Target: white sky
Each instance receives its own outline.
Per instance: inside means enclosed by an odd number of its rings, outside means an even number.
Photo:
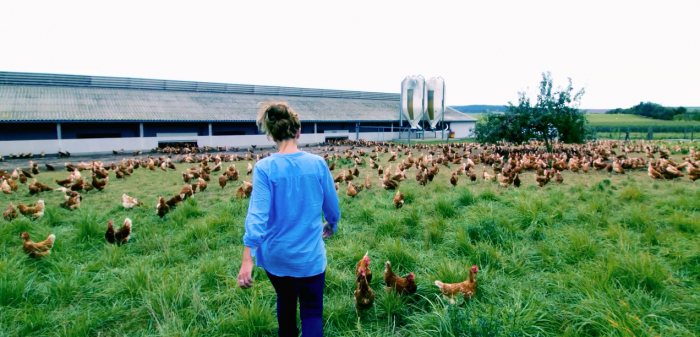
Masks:
[[[644,100],[672,106],[700,106],[700,24],[697,19],[700,1],[432,1],[279,1],[111,1],[0,1],[0,70],[151,78],[389,92],[399,92],[401,82],[406,75],[441,76],[446,80],[448,105],[487,104],[501,105],[516,100],[518,91],[537,88],[541,72],[549,70],[560,85],[570,76],[576,88],[586,87],[582,108],[629,107]]]

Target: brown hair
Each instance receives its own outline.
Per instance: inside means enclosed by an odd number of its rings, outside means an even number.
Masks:
[[[267,134],[268,138],[271,137],[274,141],[278,142],[290,139],[294,139],[300,127],[299,115],[285,102],[263,102],[257,116],[256,122],[259,129]]]

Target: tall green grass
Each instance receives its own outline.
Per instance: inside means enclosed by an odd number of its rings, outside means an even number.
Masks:
[[[496,183],[460,179],[456,189],[449,185],[449,169],[442,169],[434,181],[423,188],[413,178],[402,182],[400,189],[406,195],[404,208],[396,210],[391,203],[394,192],[381,189],[377,174],[370,174],[374,188],[360,192],[356,198],[347,197],[342,186],[339,195],[343,216],[337,233],[326,241],[328,260],[324,318],[327,336],[585,336],[695,336],[700,334],[700,257],[699,186],[686,180],[650,182],[644,170],[621,175],[564,173],[563,185],[533,186],[532,172],[521,174],[522,188],[502,188]],[[131,178],[110,181],[105,192],[85,194],[81,209],[70,211],[57,207],[62,200],[61,193],[43,193],[39,197],[47,202],[46,214],[36,221],[21,217],[11,222],[0,220],[0,336],[68,336],[127,335],[134,336],[276,336],[275,293],[263,270],[254,269],[255,286],[247,291],[236,287],[248,201],[234,198],[236,183],[223,189],[211,187],[173,210],[162,220],[155,213],[156,196],[177,194],[182,184],[180,170],[166,173],[137,170]],[[377,295],[374,307],[363,314],[359,331],[352,300],[355,264],[368,250],[374,275],[371,285]],[[433,281],[460,282],[467,278],[470,265],[479,265],[477,296],[468,302],[453,305],[442,298]],[[403,297],[384,291],[382,275],[387,259],[398,275],[414,272],[419,286],[417,296]],[[29,259],[21,250],[20,232],[27,231],[38,241],[53,233],[58,237],[51,255],[43,260]],[[104,242],[104,232],[110,219],[120,227],[125,217],[131,218],[135,227],[129,244],[120,247]],[[0,208],[4,209],[8,202],[33,204],[37,198],[25,192],[0,196]],[[147,205],[127,211],[120,206],[122,192],[143,200]],[[67,174],[63,172],[41,173],[36,179],[46,183]],[[370,169],[362,166],[360,178]]]

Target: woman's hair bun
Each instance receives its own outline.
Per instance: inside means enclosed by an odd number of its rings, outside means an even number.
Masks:
[[[264,132],[275,141],[277,142],[295,138],[297,133],[300,128],[300,123],[298,114],[285,102],[263,102],[257,116],[256,122],[259,129]]]

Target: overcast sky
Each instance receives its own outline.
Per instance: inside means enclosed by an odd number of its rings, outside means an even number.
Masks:
[[[401,80],[407,75],[442,76],[446,83],[447,105],[489,104],[500,105],[516,100],[518,91],[536,89],[542,71],[552,71],[556,84],[564,85],[567,77],[572,77],[575,88],[586,87],[583,108],[628,107],[645,100],[672,106],[700,106],[700,24],[697,19],[700,1],[442,1],[282,1],[278,2],[256,1],[112,1],[113,6],[104,1],[0,1],[0,70],[151,78],[389,92],[399,93]]]

